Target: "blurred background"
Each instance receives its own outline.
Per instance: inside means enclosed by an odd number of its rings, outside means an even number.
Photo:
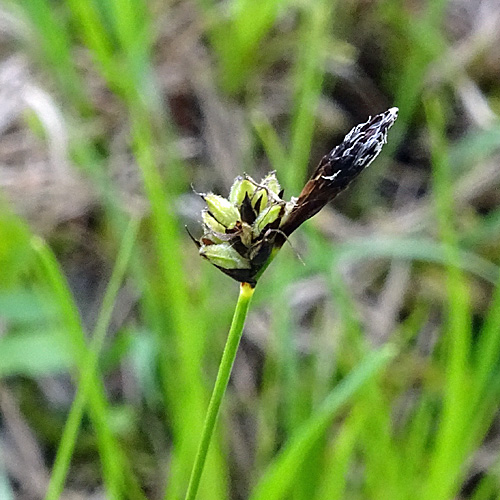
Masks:
[[[500,499],[500,256],[500,5],[498,0],[192,0],[163,2],[151,0],[3,0],[0,15],[0,500],[183,499],[239,286],[202,259],[184,231],[185,224],[199,237],[202,202],[192,190],[227,194],[234,178],[245,172],[257,178],[275,169],[287,197],[297,196],[319,159],[341,141],[351,127],[395,105],[401,110],[381,156],[349,189],[295,233],[258,284],[201,485],[199,500]]]

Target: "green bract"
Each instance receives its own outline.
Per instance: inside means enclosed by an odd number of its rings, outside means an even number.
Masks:
[[[224,226],[228,229],[234,228],[239,218],[239,212],[233,203],[221,196],[210,193],[204,196],[204,198],[211,214],[215,220]]]
[[[243,201],[247,193],[251,198],[256,188],[250,181],[245,179],[241,177],[238,177],[233,184],[230,192],[229,199],[230,202],[236,205],[240,205]]]
[[[283,206],[276,204],[262,210],[257,217],[252,227],[252,232],[254,236],[258,236],[258,235],[267,225],[272,223],[279,218],[283,211]]]
[[[272,192],[277,195],[279,195],[281,190],[281,187],[277,179],[275,172],[274,171],[269,174],[263,179],[262,184],[268,188]]]
[[[228,243],[218,243],[220,244],[208,245],[204,245],[200,250],[200,254],[219,267],[222,267],[228,269],[237,269],[239,268],[248,269],[250,266],[249,262],[245,259]]]
[[[224,226],[218,222],[217,221],[206,209],[202,213],[202,219],[206,226],[214,232],[225,233],[225,226]]]

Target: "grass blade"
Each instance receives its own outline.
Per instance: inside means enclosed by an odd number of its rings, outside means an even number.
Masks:
[[[392,346],[387,346],[377,352],[369,354],[349,376],[340,383],[330,394],[318,410],[296,433],[264,475],[250,496],[250,500],[277,500],[282,499],[295,480],[295,475],[311,450],[324,434],[335,416],[361,389],[381,371],[394,356],[395,352]]]
[[[56,500],[62,493],[66,476],[70,466],[70,461],[75,445],[84,410],[95,374],[98,358],[102,348],[113,310],[114,303],[125,274],[132,252],[139,226],[139,219],[132,219],[124,236],[108,286],[106,290],[89,349],[85,358],[81,365],[80,382],[63,431],[45,500]]]

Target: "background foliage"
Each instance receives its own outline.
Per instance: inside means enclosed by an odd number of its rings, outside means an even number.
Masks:
[[[3,191],[0,219],[0,499],[180,499],[184,494],[238,286],[202,260],[182,229],[185,223],[195,232],[202,204],[191,189],[227,193],[233,179],[244,171],[257,178],[275,168],[288,196],[297,195],[312,168],[355,124],[396,104],[401,113],[381,157],[348,191],[294,235],[259,284],[203,480],[199,500],[244,499],[487,499],[500,497],[498,410],[500,383],[500,189],[500,11],[497,0],[354,0],[350,2],[285,0],[174,1],[116,0],[6,0],[0,7],[0,183]]]

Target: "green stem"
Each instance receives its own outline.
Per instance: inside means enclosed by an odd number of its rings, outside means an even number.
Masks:
[[[72,457],[85,408],[96,383],[97,371],[99,357],[112,316],[115,301],[129,264],[140,223],[140,219],[132,219],[125,233],[110,280],[105,292],[102,304],[93,333],[90,345],[86,350],[82,349],[80,372],[80,378],[77,391],[64,427],[58,448],[47,491],[44,500],[57,500],[61,495],[70,466],[70,462]],[[116,447],[112,435],[106,434],[106,444],[110,447]],[[103,467],[107,467],[106,463],[115,463],[116,454],[103,462]],[[48,252],[42,248],[38,251],[44,260],[47,260],[42,251]],[[115,464],[114,467],[123,467],[123,465]],[[99,425],[97,420],[94,425]],[[100,418],[106,418],[105,414]],[[110,469],[110,475],[114,474]]]
[[[215,384],[209,404],[200,442],[198,450],[193,467],[186,495],[185,500],[195,500],[198,490],[211,439],[217,419],[223,396],[227,387],[231,372],[238,348],[247,314],[249,309],[250,302],[254,292],[254,288],[247,283],[241,283],[240,291],[231,326],[222,357],[219,368]]]

